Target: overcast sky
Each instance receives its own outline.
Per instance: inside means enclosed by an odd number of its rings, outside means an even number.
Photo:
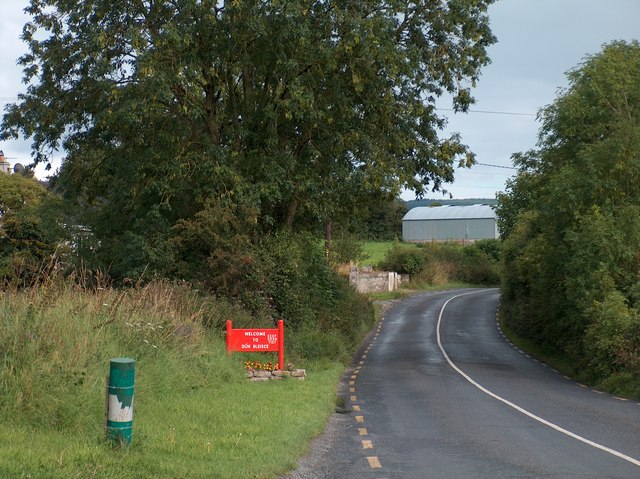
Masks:
[[[553,102],[559,89],[566,86],[565,72],[581,63],[585,56],[599,52],[603,44],[616,40],[640,39],[640,0],[498,0],[489,10],[492,29],[499,42],[488,50],[492,63],[484,69],[474,95],[477,101],[471,113],[454,115],[445,109],[452,107],[448,101],[439,101],[438,105],[449,119],[449,130],[461,133],[463,140],[476,154],[476,162],[506,167],[511,166],[510,154],[535,148],[539,123],[534,119],[538,109]],[[23,87],[21,83],[21,72],[15,61],[26,50],[19,38],[22,26],[28,20],[22,9],[29,3],[25,0],[0,0],[0,66],[0,103],[12,102]],[[498,191],[503,191],[506,179],[513,174],[513,170],[477,165],[468,170],[458,170],[455,183],[445,186],[454,198],[493,198]],[[26,164],[30,162],[29,141],[8,141],[0,143],[0,147],[12,163],[19,162]],[[39,168],[37,175],[43,178],[47,174]],[[437,193],[428,197],[440,197]]]

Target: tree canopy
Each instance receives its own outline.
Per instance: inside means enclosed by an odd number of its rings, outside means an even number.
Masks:
[[[550,106],[543,109],[538,149],[515,156],[520,171],[500,199],[497,211],[502,234],[505,238],[505,275],[503,298],[505,317],[520,333],[570,354],[584,370],[600,378],[623,372],[638,374],[640,368],[640,230],[640,43],[612,42],[568,73],[569,85]]]
[[[403,186],[419,194],[452,181],[456,162],[469,165],[474,157],[458,136],[438,137],[446,122],[435,109],[435,99],[447,91],[452,95],[455,109],[464,112],[473,101],[470,91],[488,60],[485,48],[494,42],[486,11],[493,0],[386,1],[360,0],[319,1],[283,0],[268,1],[152,0],[31,0],[27,11],[32,17],[22,33],[30,51],[20,59],[28,89],[8,110],[2,123],[3,137],[30,136],[36,162],[48,162],[53,151],[64,149],[65,157],[55,185],[84,209],[80,223],[90,226],[105,251],[135,263],[173,262],[166,243],[176,224],[191,223],[211,205],[227,205],[235,211],[254,212],[244,222],[267,232],[337,217],[355,208],[359,198],[374,194],[394,198]]]

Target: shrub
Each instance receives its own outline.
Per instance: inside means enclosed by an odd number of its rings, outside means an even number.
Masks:
[[[381,264],[381,268],[412,275],[412,280],[434,284],[443,284],[453,281],[464,282],[472,284],[499,284],[498,263],[485,250],[495,249],[495,246],[479,245],[474,244],[465,246],[455,243],[426,243],[420,248],[409,248],[396,245],[391,249]]]
[[[590,359],[590,367],[602,378],[621,372],[640,373],[640,316],[636,310],[627,306],[623,294],[617,291],[611,291],[602,302],[595,302],[593,307],[587,311],[591,323],[586,332],[584,339],[584,345],[585,351]]]
[[[502,241],[498,239],[486,239],[484,240],[480,240],[474,243],[473,243],[472,247],[478,249],[484,253],[491,262],[496,264],[500,262],[502,253]]]
[[[264,239],[261,248],[261,256],[265,265],[264,292],[269,300],[272,311],[284,319],[288,327],[301,334],[303,338],[316,337],[323,345],[320,349],[329,359],[344,359],[344,351],[350,351],[357,344],[373,323],[373,310],[367,299],[356,293],[345,278],[341,277],[334,272],[325,258],[323,249],[318,240],[310,236],[282,233]],[[335,343],[337,337],[340,344]]]
[[[39,274],[45,272],[57,264],[55,259],[63,255],[68,248],[64,246],[64,232],[60,226],[63,222],[59,199],[35,180],[18,174],[8,175],[0,173],[0,285],[30,286],[47,276]]]
[[[364,243],[351,236],[343,236],[331,241],[330,259],[333,264],[339,265],[353,262],[356,263],[367,259],[367,256],[364,252]]]
[[[457,279],[461,281],[476,284],[499,284],[500,278],[498,268],[498,262],[491,256],[489,256],[483,248],[475,243],[463,248],[461,257],[458,263]]]
[[[424,269],[427,262],[427,258],[421,249],[411,249],[404,247],[396,242],[386,255],[384,260],[380,263],[380,267],[385,270],[393,271],[404,274],[416,275],[421,273]]]

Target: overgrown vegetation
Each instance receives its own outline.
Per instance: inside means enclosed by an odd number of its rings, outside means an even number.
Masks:
[[[349,303],[347,290],[336,297],[345,314],[324,319],[322,331],[305,324],[286,330],[286,361],[308,369],[308,381],[283,381],[276,384],[251,384],[244,378],[243,364],[252,355],[227,355],[222,332],[226,319],[233,318],[236,327],[254,326],[260,321],[236,304],[200,293],[187,285],[153,282],[138,288],[112,289],[94,277],[75,281],[50,279],[46,285],[26,290],[4,292],[0,299],[0,361],[0,420],[5,426],[0,434],[0,477],[127,477],[194,478],[217,477],[275,477],[293,466],[309,438],[320,431],[335,402],[335,389],[345,358],[352,349],[348,339],[355,342],[371,325],[359,323],[371,309],[365,302]],[[132,356],[137,362],[133,447],[127,451],[114,451],[103,439],[104,386],[110,357]],[[350,324],[340,326],[343,318]]]
[[[28,286],[37,283],[56,263],[55,257],[58,253],[63,254],[69,247],[64,241],[67,234],[62,226],[61,200],[34,179],[18,174],[0,174],[0,290],[5,285]]]
[[[496,284],[500,282],[499,272],[500,244],[499,240],[481,240],[468,245],[463,245],[451,242],[443,243],[430,243],[420,244],[413,248],[396,242],[388,252],[385,258],[379,265],[383,269],[411,275],[411,283],[430,285],[444,284],[457,282],[471,284]]]
[[[554,103],[543,110],[538,150],[516,155],[519,174],[509,183],[507,193],[500,196],[497,210],[501,232],[505,239],[503,276],[502,317],[517,334],[566,356],[580,379],[618,393],[640,398],[640,244],[640,188],[640,43],[613,42],[569,73],[569,87],[561,93]]]

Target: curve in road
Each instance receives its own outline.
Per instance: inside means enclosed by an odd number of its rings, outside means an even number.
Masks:
[[[457,295],[447,300],[441,308],[436,329],[437,333],[437,343],[445,359],[452,368],[466,380],[471,384],[484,393],[493,398],[538,422],[572,438],[584,443],[590,446],[622,459],[630,463],[640,467],[640,460],[634,458],[567,430],[549,421],[534,414],[506,399],[492,392],[474,380],[461,369],[451,360],[442,343],[440,331],[444,313],[447,306],[450,302],[460,297],[472,294],[477,294],[483,291],[477,292],[468,292]]]

